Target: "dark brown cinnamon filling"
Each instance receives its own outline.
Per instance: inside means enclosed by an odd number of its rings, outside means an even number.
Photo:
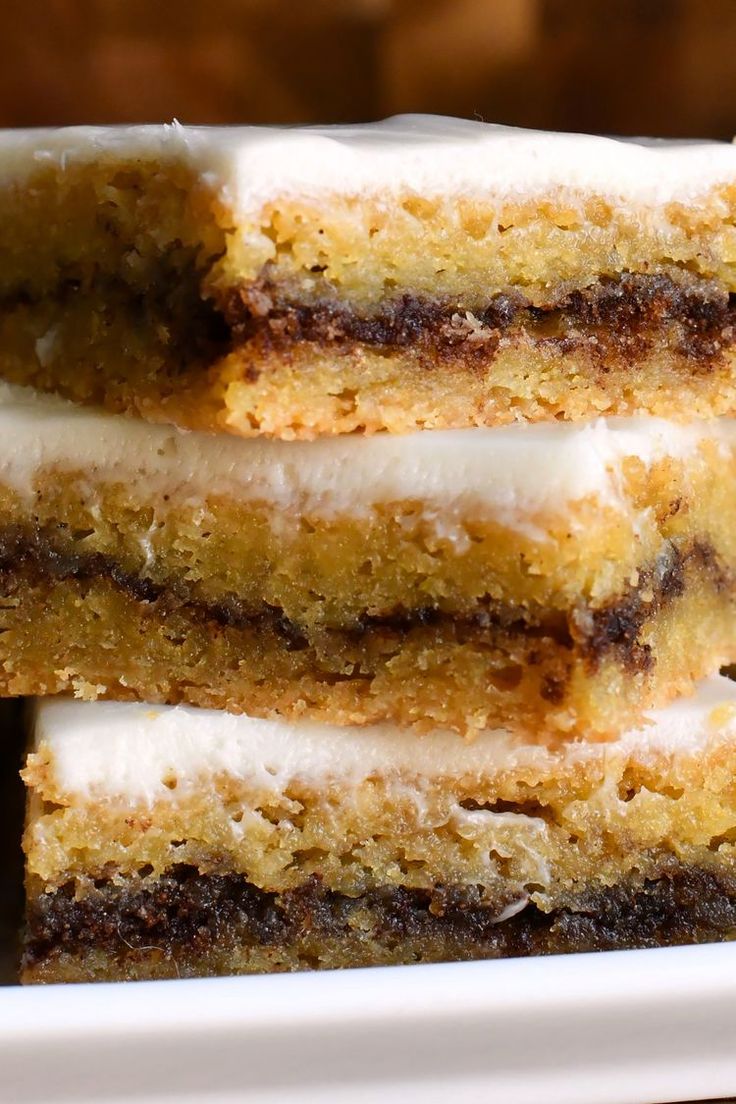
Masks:
[[[79,346],[74,355],[98,354],[104,365],[106,328],[122,321],[136,338],[130,350],[120,350],[135,378],[137,345],[146,345],[159,365],[156,372],[179,385],[239,347],[244,353],[244,376],[256,379],[261,369],[247,358],[248,345],[264,355],[287,355],[296,345],[304,343],[344,350],[360,345],[386,351],[413,350],[426,367],[443,360],[477,371],[492,363],[500,344],[521,337],[562,356],[581,349],[600,373],[627,371],[655,350],[664,349],[686,363],[686,371],[707,372],[735,342],[736,296],[719,283],[673,267],[671,273],[631,274],[602,277],[583,290],[554,289],[545,303],[533,302],[516,289],[490,296],[486,303],[472,305],[472,322],[467,320],[468,302],[440,300],[405,293],[385,302],[369,315],[361,313],[326,283],[323,295],[308,303],[266,271],[258,281],[211,295],[202,288],[207,274],[194,257],[182,259],[178,252],[173,259],[164,257],[144,286],[129,286],[122,277],[98,274],[86,281],[68,273],[52,294],[23,286],[0,298],[0,317],[53,306],[56,314],[47,321],[64,327],[74,317]],[[104,398],[106,382],[102,373],[95,396],[97,402]]]
[[[468,341],[467,304],[436,301],[407,293],[385,304],[370,316],[360,315],[350,304],[327,293],[323,299],[307,304],[289,296],[285,289],[265,276],[259,283],[230,290],[219,305],[235,346],[259,338],[279,349],[303,342],[325,345],[364,345],[388,349],[423,348],[436,354],[491,357],[504,337],[523,332],[540,345],[555,346],[563,353],[585,345],[598,360],[612,357],[640,358],[661,345],[694,362],[709,363],[735,342],[736,298],[716,282],[678,271],[673,275],[624,273],[616,277],[602,277],[587,288],[553,297],[544,305],[534,304],[517,290],[492,296],[486,305],[473,309],[473,340]]]
[[[277,636],[288,650],[305,650],[312,646],[311,632],[338,634],[356,641],[375,633],[400,637],[419,631],[455,634],[458,643],[523,638],[530,646],[529,662],[533,662],[534,643],[546,641],[567,651],[576,651],[593,667],[609,654],[631,670],[647,670],[654,662],[649,645],[640,643],[641,631],[664,607],[686,594],[689,572],[703,579],[727,602],[732,602],[736,585],[709,541],[697,539],[682,547],[666,541],[656,562],[640,570],[637,584],[600,607],[581,606],[565,611],[534,606],[518,606],[486,597],[478,601],[474,609],[454,612],[438,607],[398,608],[381,616],[367,615],[338,624],[313,629],[288,617],[283,610],[264,601],[254,606],[231,592],[216,599],[203,598],[188,582],[178,577],[162,583],[128,571],[112,557],[100,552],[78,552],[63,529],[7,527],[0,530],[0,587],[5,595],[22,594],[22,587],[51,581],[107,579],[137,602],[149,604],[155,616],[164,617],[173,610],[183,610],[192,618],[236,630],[253,630]],[[565,687],[550,685],[545,695],[552,701],[560,701]]]
[[[329,891],[314,877],[298,889],[279,895],[261,890],[237,874],[200,874],[195,868],[182,865],[153,880],[137,880],[133,887],[104,880],[78,898],[74,882],[34,898],[28,910],[24,965],[27,969],[58,952],[81,953],[92,948],[118,956],[150,948],[169,954],[205,955],[214,945],[289,946],[308,936],[330,942],[362,937],[394,949],[404,941],[439,946],[451,957],[482,958],[667,945],[730,937],[736,930],[736,883],[727,875],[681,864],[671,856],[663,856],[656,878],[644,882],[630,878],[615,886],[589,886],[567,906],[547,914],[532,904],[503,920],[507,900],[491,905],[482,902],[480,886],[438,886],[432,891],[385,887],[354,898]]]

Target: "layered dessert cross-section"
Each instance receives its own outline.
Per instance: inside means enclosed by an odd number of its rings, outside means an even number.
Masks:
[[[334,728],[306,722],[269,721],[193,708],[62,701],[40,703],[24,778],[29,791],[26,850],[28,906],[23,979],[30,982],[130,979],[422,962],[661,945],[733,938],[736,928],[736,686],[723,677],[701,682],[695,695],[652,715],[611,743],[570,742],[550,748],[505,731],[487,731],[470,744],[449,733],[416,734],[390,727]]]
[[[6,695],[57,694],[193,704],[260,715],[308,716],[337,724],[392,723],[466,733],[509,725],[537,735],[609,736],[632,724],[642,711],[690,691],[694,680],[735,659],[736,539],[731,519],[736,471],[734,423],[728,419],[683,425],[652,418],[331,438],[313,442],[275,442],[177,430],[5,385],[0,397],[0,692]]]
[[[735,406],[736,150],[726,143],[650,142],[528,132],[462,120],[407,116],[367,126],[287,129],[150,127],[2,132],[0,147],[0,373],[18,382],[184,426],[288,438],[385,429],[395,431],[646,413],[672,417],[732,414]]]

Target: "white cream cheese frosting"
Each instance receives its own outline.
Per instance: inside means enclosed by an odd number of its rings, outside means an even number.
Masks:
[[[419,794],[423,786],[439,781],[475,777],[530,765],[549,771],[575,760],[629,755],[644,760],[653,753],[696,753],[713,741],[736,740],[736,683],[720,675],[700,682],[694,695],[646,715],[645,724],[610,743],[573,742],[553,749],[525,742],[524,737],[503,731],[488,731],[467,743],[452,733],[436,732],[420,735],[390,725],[343,728],[305,721],[267,720],[184,706],[154,706],[136,703],[80,702],[68,699],[39,699],[35,720],[33,748],[50,769],[54,790],[68,801],[111,800],[147,805],[160,800],[172,800],[223,775],[238,780],[249,780],[257,790],[280,792],[297,780],[318,788],[339,784],[346,792],[373,777],[393,781],[400,787],[414,786]]]
[[[0,184],[19,181],[45,162],[62,168],[107,156],[183,163],[213,186],[247,223],[274,197],[310,199],[337,193],[380,195],[400,191],[428,195],[492,195],[508,198],[550,191],[591,192],[621,202],[655,207],[672,201],[689,202],[719,185],[736,181],[736,148],[728,143],[626,139],[531,131],[468,120],[406,114],[372,124],[298,127],[187,127],[180,124],[106,128],[78,127],[0,132]]]
[[[286,442],[182,430],[82,406],[26,388],[0,383],[0,482],[21,494],[31,494],[35,475],[52,471],[83,473],[90,495],[96,483],[125,483],[144,488],[147,495],[166,494],[172,499],[197,506],[209,496],[226,495],[241,501],[266,501],[285,513],[294,508],[320,515],[358,515],[383,502],[414,500],[449,524],[460,514],[491,517],[512,528],[528,529],[536,517],[555,516],[567,505],[594,495],[600,504],[625,509],[620,490],[622,463],[632,456],[649,465],[658,459],[690,457],[706,439],[727,450],[736,446],[736,418],[680,424],[646,416],[571,423],[517,424],[509,427],[419,431],[403,435],[339,436],[308,442]]]

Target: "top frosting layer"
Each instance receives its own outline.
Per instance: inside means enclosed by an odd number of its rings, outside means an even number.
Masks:
[[[126,483],[194,505],[211,496],[228,495],[239,501],[264,501],[285,512],[295,508],[323,516],[346,513],[355,517],[381,503],[411,501],[446,520],[470,512],[522,531],[549,517],[556,518],[568,505],[593,497],[601,505],[626,513],[631,507],[621,490],[622,463],[632,457],[648,465],[660,459],[692,457],[705,439],[728,451],[736,445],[736,419],[681,423],[646,416],[568,423],[516,424],[508,427],[417,431],[406,435],[338,436],[307,442],[286,442],[180,430],[75,404],[25,388],[0,383],[0,481],[22,494],[33,493],[35,477],[51,468],[83,475],[93,482]]]
[[[668,754],[695,752],[710,741],[736,738],[736,683],[719,676],[701,682],[694,696],[647,715],[646,723],[609,744],[571,743],[555,749],[527,743],[523,737],[500,731],[486,731],[470,744],[452,733],[436,732],[420,735],[390,726],[340,728],[311,722],[271,721],[184,706],[153,706],[135,703],[83,702],[60,699],[41,700],[37,710],[34,747],[49,762],[54,791],[68,798],[108,798],[147,803],[171,799],[220,776],[249,780],[255,788],[279,792],[295,780],[318,787],[337,784],[350,789],[372,777],[416,786],[446,779],[476,777],[503,769],[511,770],[530,764],[549,771],[573,759],[625,755],[641,758],[658,751]]]
[[[340,192],[351,194],[405,191],[430,195],[496,195],[507,198],[562,190],[590,192],[625,203],[634,202],[654,207],[672,201],[690,202],[719,185],[736,181],[736,146],[725,143],[624,139],[530,131],[462,119],[405,115],[366,125],[292,128],[249,127],[209,128],[170,125],[98,128],[83,127],[0,132],[0,182],[21,178],[46,161],[63,166],[107,156],[183,161],[221,191],[235,209],[247,219],[276,197],[313,197]]]

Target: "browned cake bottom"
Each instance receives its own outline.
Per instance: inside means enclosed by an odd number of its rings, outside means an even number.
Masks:
[[[503,907],[483,906],[471,889],[440,886],[431,892],[392,886],[353,898],[323,889],[317,879],[281,895],[264,892],[239,875],[202,875],[184,864],[151,881],[137,876],[123,883],[98,881],[93,891],[76,900],[73,882],[36,898],[29,910],[23,973],[24,982],[115,980],[293,971],[318,968],[406,964],[665,946],[732,939],[736,933],[736,879],[731,874],[684,865],[671,856],[662,858],[658,878],[644,881],[633,877],[615,886],[590,885],[566,907],[546,913],[533,905],[505,918]]]

